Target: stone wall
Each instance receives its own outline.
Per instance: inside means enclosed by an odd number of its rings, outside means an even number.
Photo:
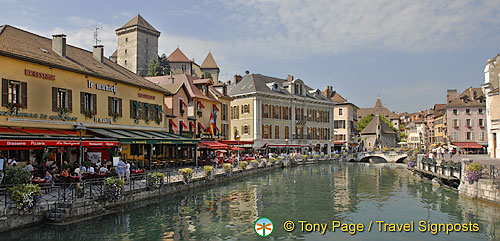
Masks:
[[[467,197],[474,199],[479,199],[493,202],[500,203],[500,191],[499,186],[494,183],[493,180],[487,179],[482,179],[470,185],[467,181],[462,181],[459,187],[459,193]]]

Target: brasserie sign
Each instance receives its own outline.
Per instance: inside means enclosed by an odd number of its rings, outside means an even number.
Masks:
[[[113,92],[115,94],[117,93],[117,89],[116,85],[106,85],[90,82],[92,81],[88,80],[88,88],[106,91],[109,92]]]
[[[51,74],[43,73],[26,69],[25,70],[25,75],[28,76],[44,79],[49,80],[55,80],[55,75]]]

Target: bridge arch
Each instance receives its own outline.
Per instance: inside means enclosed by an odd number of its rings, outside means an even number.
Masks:
[[[408,157],[405,156],[403,157],[402,157],[396,160],[396,163],[404,163],[404,160]]]
[[[386,158],[375,155],[371,155],[373,156],[366,156],[360,159],[359,162],[372,163],[388,163],[387,159],[384,159]]]

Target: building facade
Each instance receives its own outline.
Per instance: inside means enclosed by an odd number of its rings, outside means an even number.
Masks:
[[[485,74],[485,81],[482,86],[486,99],[486,120],[488,140],[488,153],[491,158],[500,158],[500,149],[499,145],[500,137],[500,109],[499,80],[500,68],[497,63],[500,63],[500,55],[496,55],[495,59],[490,59],[484,70]]]
[[[360,133],[361,137],[362,143],[363,148],[370,150],[376,149],[397,147],[396,141],[397,133],[389,127],[389,125],[384,122],[380,116],[377,113],[372,120],[368,124]]]
[[[446,113],[447,125],[447,135],[452,144],[465,149],[475,149],[475,151],[480,151],[488,145],[487,127],[486,118],[486,100],[485,96],[480,88],[475,88],[469,87],[458,96],[456,90],[447,90],[447,97]]]
[[[321,91],[312,89],[301,80],[289,75],[287,79],[283,79],[257,74],[247,74],[241,78],[235,75],[235,82],[228,86],[228,94],[234,99],[231,103],[231,140],[253,141],[253,149],[278,149],[293,148],[297,150],[322,152],[326,154],[330,153],[333,140],[333,120],[334,102],[322,95]]]
[[[116,30],[116,34],[118,39],[117,51],[112,56],[112,58],[116,58],[116,62],[120,65],[134,73],[141,76],[146,76],[148,73],[148,66],[153,59],[158,58],[158,40],[160,33],[140,15],[137,15],[124,25]]]

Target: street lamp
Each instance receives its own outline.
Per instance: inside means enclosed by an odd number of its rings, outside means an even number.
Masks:
[[[332,157],[332,139],[330,139],[329,142],[330,146],[329,147],[329,151],[328,149],[330,158]]]
[[[286,142],[285,147],[285,151],[288,156],[288,144],[289,140],[287,139],[285,139],[285,144]]]
[[[237,145],[237,149],[238,147],[237,152],[237,162],[239,168],[240,155],[239,154],[239,147],[240,135],[238,134],[236,135]]]
[[[76,133],[79,138],[80,142],[80,149],[79,166],[79,170],[80,170],[78,174],[79,176],[80,181],[81,179],[81,174],[83,158],[83,152],[82,139],[85,135],[87,129],[81,122],[80,124],[76,126],[75,131],[76,129]]]

